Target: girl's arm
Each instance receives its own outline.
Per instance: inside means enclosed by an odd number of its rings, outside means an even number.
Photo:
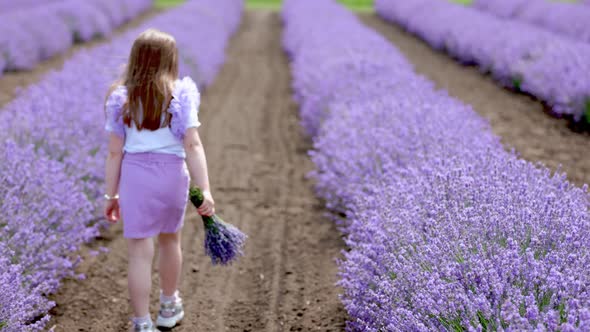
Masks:
[[[198,186],[203,191],[204,201],[198,211],[200,215],[210,216],[215,213],[214,202],[210,190],[207,165],[205,153],[197,128],[192,127],[187,129],[184,139],[184,146],[186,154],[186,161],[191,179],[194,185]]]
[[[112,133],[111,133],[109,138],[107,159],[106,160],[106,177],[105,175],[106,187],[105,194],[112,197],[117,196],[119,184],[123,154],[124,138]],[[105,206],[105,217],[112,222],[119,220],[119,211],[118,200],[107,200]]]

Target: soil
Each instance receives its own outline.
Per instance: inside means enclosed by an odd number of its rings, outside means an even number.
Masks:
[[[540,162],[555,171],[560,164],[562,170],[566,172],[569,180],[579,185],[590,184],[590,135],[586,133],[576,133],[569,128],[567,120],[557,119],[545,113],[542,103],[526,95],[513,93],[499,86],[491,77],[483,75],[474,66],[463,66],[448,56],[432,49],[425,43],[397,26],[383,20],[375,14],[364,13],[359,15],[362,21],[389,39],[415,66],[415,70],[435,82],[437,86],[448,91],[451,95],[473,106],[474,110],[489,120],[495,133],[500,136],[506,148],[510,149],[514,148],[524,159],[534,162]]]
[[[246,11],[241,28],[230,44],[226,63],[214,84],[205,91],[200,116],[203,125],[200,130],[207,153],[213,192],[219,214],[249,235],[244,257],[230,267],[213,266],[204,254],[202,222],[192,207],[188,212],[182,238],[184,261],[180,291],[185,303],[186,319],[173,331],[344,331],[346,315],[338,297],[336,257],[340,257],[344,244],[334,224],[324,216],[323,204],[314,196],[312,183],[305,176],[314,167],[305,152],[311,147],[300,129],[296,105],[292,103],[288,62],[281,48],[281,23],[277,11]],[[88,257],[78,270],[86,275],[86,280],[67,280],[58,294],[51,297],[58,305],[50,312],[54,316],[48,327],[55,326],[55,331],[126,331],[130,325],[126,273],[127,263],[125,242],[120,224],[107,230],[91,247],[106,246],[111,252],[94,257]],[[158,278],[154,273],[151,312],[157,312]]]
[[[157,9],[151,9],[125,24],[116,29],[112,36],[108,38],[100,38],[88,42],[76,44],[66,52],[39,63],[35,68],[29,71],[6,72],[0,75],[0,109],[18,94],[19,89],[23,88],[36,82],[42,78],[44,74],[51,70],[58,70],[63,66],[64,62],[74,54],[83,49],[88,49],[109,41],[116,36],[129,29],[137,26],[160,11],[162,11]]]

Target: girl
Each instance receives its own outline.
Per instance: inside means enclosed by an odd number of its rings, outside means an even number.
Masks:
[[[114,224],[121,216],[128,249],[128,286],[132,309],[134,314],[132,331],[158,331],[152,322],[149,311],[151,284],[151,266],[154,253],[153,237],[157,235],[159,246],[160,308],[156,323],[157,326],[172,328],[183,318],[184,312],[178,288],[182,260],[180,231],[182,227],[188,197],[189,177],[203,190],[205,200],[198,213],[209,216],[214,214],[214,202],[210,192],[205,153],[197,129],[200,125],[198,115],[200,96],[196,85],[190,78],[178,79],[178,52],[175,40],[172,36],[156,30],[150,29],[141,34],[133,44],[127,68],[123,78],[113,86],[106,102],[106,130],[110,132],[106,165],[106,186],[104,216]]]

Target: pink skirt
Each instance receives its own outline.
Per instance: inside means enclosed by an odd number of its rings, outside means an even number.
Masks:
[[[184,159],[172,154],[156,153],[126,153],[123,158],[119,187],[120,205],[125,238],[148,238],[163,233],[177,233],[182,227],[188,198],[189,176]]]

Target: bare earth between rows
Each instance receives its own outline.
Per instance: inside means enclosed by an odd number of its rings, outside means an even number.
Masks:
[[[567,127],[567,122],[552,117],[544,113],[542,104],[528,96],[513,93],[504,89],[489,77],[483,75],[474,67],[464,67],[448,56],[432,49],[425,43],[396,26],[382,20],[375,14],[364,13],[359,15],[363,22],[387,38],[414,64],[416,71],[434,81],[438,87],[447,91],[453,96],[473,106],[474,110],[490,121],[493,131],[499,136],[506,147],[510,149],[514,148],[526,160],[543,163],[551,169],[556,170],[560,164],[570,180],[578,185],[590,184],[590,135],[575,133]]]
[[[203,252],[203,225],[192,209],[188,215],[183,232],[184,265],[180,290],[185,303],[186,316],[182,325],[173,330],[180,332],[225,331],[338,331],[344,330],[345,314],[338,298],[336,259],[345,245],[332,221],[323,218],[322,204],[313,194],[312,183],[304,177],[313,167],[306,153],[309,146],[303,137],[298,123],[297,108],[291,97],[289,68],[281,47],[281,24],[278,13],[267,11],[246,11],[240,30],[231,42],[226,63],[215,83],[205,92],[200,115],[203,125],[200,130],[206,148],[213,190],[220,215],[249,235],[245,256],[235,265],[228,267],[213,267]],[[126,284],[126,246],[120,224],[107,231],[104,238],[91,246],[106,245],[111,253],[88,259],[79,269],[88,276],[84,281],[68,280],[55,299],[58,305],[52,312],[54,318],[49,326],[56,325],[56,331],[125,331],[130,317]],[[152,313],[157,311],[157,275],[153,280]]]

